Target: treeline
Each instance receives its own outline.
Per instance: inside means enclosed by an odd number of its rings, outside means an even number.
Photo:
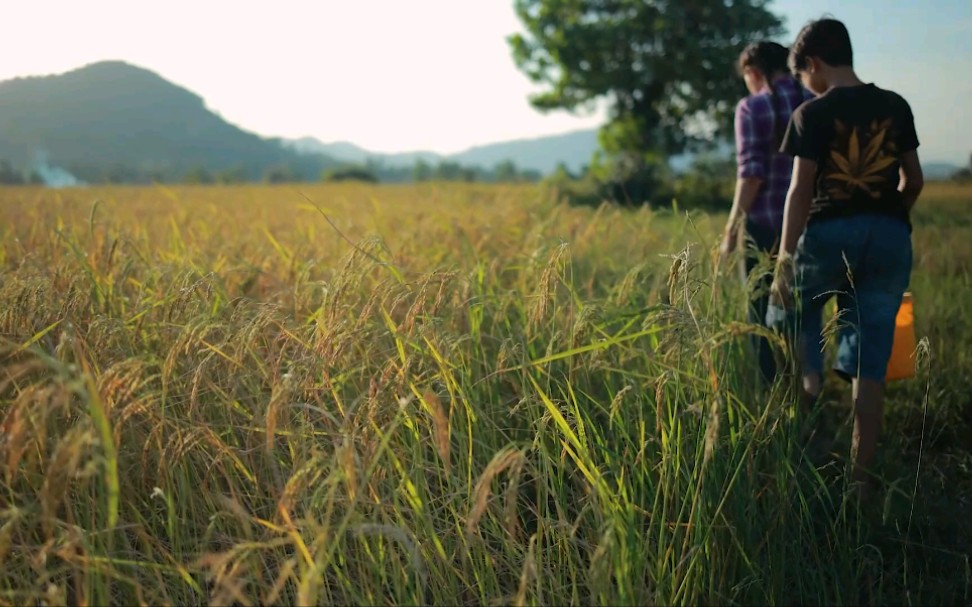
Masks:
[[[0,185],[44,184],[44,182],[41,176],[34,171],[21,171],[16,169],[8,160],[0,159]]]
[[[726,210],[731,206],[736,172],[735,158],[713,153],[704,153],[699,155],[688,169],[680,172],[673,170],[669,163],[660,158],[652,162],[642,163],[635,171],[603,159],[602,154],[595,154],[592,162],[577,173],[572,173],[561,166],[556,172],[544,180],[544,186],[552,191],[555,196],[572,204],[597,206],[606,201],[628,206],[646,205],[668,207],[675,203],[681,208],[714,211]]]
[[[484,182],[539,182],[543,176],[539,171],[528,169],[521,169],[512,161],[503,161],[491,168],[463,165],[457,162],[445,160],[433,163],[418,158],[411,167],[389,166],[381,161],[369,160],[361,168],[373,174],[381,181],[391,183],[437,181]]]
[[[344,164],[306,160],[295,163],[283,163],[266,167],[240,166],[215,170],[203,165],[191,167],[181,173],[177,171],[139,168],[118,164],[107,166],[73,164],[66,167],[66,172],[81,182],[95,184],[147,184],[154,183],[225,184],[264,183],[274,184],[325,181],[331,182],[352,181],[375,183],[402,183],[432,181],[506,183],[527,183],[540,181],[544,176],[538,171],[518,168],[512,161],[504,161],[491,168],[464,165],[451,161],[429,162],[419,159],[411,166],[388,165],[379,160]],[[0,185],[45,184],[41,173],[35,170],[18,169],[8,160],[0,159]]]
[[[967,166],[960,169],[953,175],[953,179],[957,181],[972,181],[972,154],[970,154],[969,162]]]
[[[237,169],[211,172],[202,167],[197,167],[188,171],[180,181],[195,184],[227,184],[259,181],[272,184],[315,181],[339,182],[352,181],[371,183],[406,183],[431,181],[505,183],[538,183],[544,176],[538,171],[518,168],[512,161],[504,161],[491,168],[464,165],[451,161],[429,162],[419,159],[411,166],[389,165],[379,160],[369,160],[363,163],[352,163],[340,164],[324,169],[317,177],[310,177],[287,165],[282,165],[268,168],[259,179],[248,179],[245,172]]]

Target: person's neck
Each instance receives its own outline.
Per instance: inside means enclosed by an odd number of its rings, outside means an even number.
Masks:
[[[827,80],[830,88],[853,87],[865,84],[856,74],[852,67],[841,67],[839,68],[832,68],[832,72],[828,76]]]
[[[773,89],[774,86],[780,83],[790,76],[785,72],[776,72],[767,79],[765,79],[760,92],[765,92]]]

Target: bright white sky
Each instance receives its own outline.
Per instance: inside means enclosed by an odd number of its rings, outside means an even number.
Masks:
[[[314,136],[324,141],[350,141],[373,151],[428,150],[449,153],[482,143],[557,133],[599,125],[602,115],[576,117],[562,111],[544,115],[531,108],[526,97],[536,88],[516,69],[504,37],[520,28],[509,0],[277,0],[270,2],[211,0],[171,0],[151,3],[128,0],[25,0],[2,3],[3,34],[0,38],[0,81],[17,76],[59,73],[99,60],[119,59],[144,67],[202,96],[209,107],[240,127],[268,136]],[[857,0],[853,3],[819,0],[811,14],[802,0],[777,0],[775,8],[796,26],[828,9],[847,22],[855,42],[861,76],[904,94],[914,106],[925,158],[965,163],[972,148],[972,128],[967,102],[972,96],[972,35],[972,3],[967,0],[935,0],[935,11],[928,11],[928,0]],[[896,23],[881,36],[873,32],[883,27],[873,20],[878,12]]]

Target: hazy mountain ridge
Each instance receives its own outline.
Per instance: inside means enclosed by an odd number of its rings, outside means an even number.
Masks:
[[[598,129],[585,129],[561,134],[478,145],[452,155],[420,150],[400,153],[374,153],[351,142],[324,143],[313,137],[290,140],[262,137],[230,123],[206,107],[202,96],[172,83],[152,71],[120,61],[107,61],[92,64],[58,75],[21,78],[0,82],[0,160],[7,160],[20,169],[33,168],[38,173],[55,171],[64,168],[85,181],[114,181],[181,180],[188,172],[232,172],[239,179],[258,179],[275,169],[287,176],[307,180],[318,180],[324,170],[342,164],[374,161],[386,167],[395,180],[407,179],[418,160],[430,165],[453,163],[487,172],[506,160],[514,163],[519,170],[550,174],[561,164],[576,173],[589,163],[598,146]],[[960,167],[949,163],[927,162],[924,169],[929,179],[950,178]],[[675,171],[687,170],[696,156],[685,154],[669,159]],[[719,146],[717,156],[728,157],[732,153],[731,142]]]
[[[302,155],[280,144],[278,140],[264,138],[227,122],[207,108],[199,95],[169,82],[153,72],[123,62],[112,61],[92,64],[60,75],[24,78],[0,82],[0,156],[19,166],[30,166],[38,155],[45,155],[53,164],[67,168],[85,179],[95,179],[108,171],[121,170],[147,175],[178,177],[195,166],[210,170],[239,169],[253,177],[273,165],[286,164],[309,171],[318,171],[335,162],[318,156]]]
[[[598,149],[597,129],[586,129],[550,136],[513,140],[475,146],[454,154],[442,154],[426,151],[414,151],[398,153],[372,152],[349,142],[324,143],[313,137],[285,141],[286,145],[303,153],[322,153],[348,162],[363,163],[370,159],[392,166],[411,167],[419,160],[432,164],[443,162],[456,162],[466,166],[493,167],[504,161],[512,161],[518,168],[548,173],[553,172],[561,162],[572,171],[577,171],[590,162],[593,153]]]

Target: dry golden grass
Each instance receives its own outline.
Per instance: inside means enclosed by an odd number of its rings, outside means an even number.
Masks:
[[[0,603],[174,604],[503,603],[969,602],[968,519],[956,518],[971,490],[959,472],[968,464],[971,323],[964,306],[972,277],[968,187],[932,184],[916,218],[915,308],[927,351],[918,380],[891,387],[882,470],[887,489],[879,507],[864,518],[842,496],[847,436],[841,422],[833,457],[815,461],[795,439],[787,385],[761,392],[745,346],[741,289],[710,264],[721,217],[644,209],[576,208],[556,202],[532,186],[420,186],[182,187],[0,190],[0,469]]]

